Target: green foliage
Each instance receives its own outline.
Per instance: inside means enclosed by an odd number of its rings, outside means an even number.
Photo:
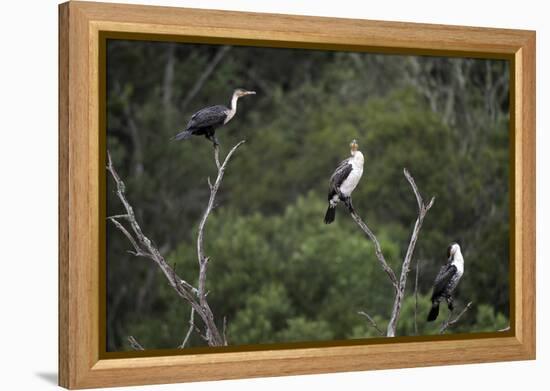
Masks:
[[[206,178],[216,175],[210,142],[198,137],[181,143],[170,141],[196,109],[213,104],[228,103],[233,87],[255,89],[259,94],[241,99],[236,117],[218,132],[223,154],[240,139],[248,140],[231,161],[217,198],[218,206],[207,223],[205,245],[210,261],[207,281],[208,299],[221,329],[223,317],[227,317],[229,343],[240,344],[375,337],[379,334],[357,311],[367,311],[385,331],[393,300],[393,291],[374,254],[373,247],[340,207],[334,225],[323,225],[328,178],[337,163],[347,156],[349,140],[357,138],[366,160],[363,178],[353,195],[355,207],[376,233],[388,261],[398,273],[416,216],[416,200],[401,171],[408,167],[426,199],[433,194],[437,198],[424,223],[413,259],[422,261],[417,304],[413,295],[414,273],[410,273],[397,334],[415,335],[415,307],[418,334],[438,334],[439,324],[426,324],[432,280],[445,258],[445,250],[450,241],[461,240],[467,268],[457,292],[457,311],[470,300],[475,304],[449,332],[493,331],[507,326],[509,310],[509,203],[508,64],[504,61],[380,55],[356,53],[232,47],[191,99],[187,96],[220,49],[215,46],[137,42],[111,40],[107,47],[107,143],[142,228],[182,276],[193,284],[198,275],[195,241],[198,222],[209,193]],[[107,225],[108,350],[128,350],[126,335],[134,335],[146,348],[170,348],[180,345],[188,328],[189,306],[177,297],[153,262],[128,255],[129,243],[113,226]],[[107,214],[119,214],[122,208],[114,194],[112,180],[107,181]],[[189,346],[204,346],[204,341],[194,332]],[[442,305],[441,320],[448,315]]]

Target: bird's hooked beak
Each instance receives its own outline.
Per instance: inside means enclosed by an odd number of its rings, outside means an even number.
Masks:
[[[254,91],[243,91],[242,94],[242,96],[251,95],[253,95],[257,93]]]

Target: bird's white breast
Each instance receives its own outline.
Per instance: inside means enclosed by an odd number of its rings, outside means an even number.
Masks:
[[[226,110],[225,112],[227,116],[225,120],[224,119],[224,124],[227,124],[234,116],[236,112],[237,111],[231,110]]]
[[[358,184],[361,178],[363,173],[363,169],[364,159],[362,153],[358,150],[353,157],[350,162],[352,165],[352,169],[350,173],[346,179],[342,183],[340,187],[340,192],[346,196],[350,196],[351,194]]]
[[[459,278],[463,275],[464,271],[464,260],[460,250],[458,250],[454,257],[452,264],[457,268],[457,274]]]

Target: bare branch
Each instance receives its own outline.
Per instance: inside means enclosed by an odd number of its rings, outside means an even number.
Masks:
[[[398,321],[404,296],[407,278],[414,250],[423,221],[426,214],[433,205],[435,198],[432,197],[429,203],[425,205],[419,191],[414,179],[406,169],[404,169],[404,174],[412,189],[415,195],[418,207],[418,214],[404,260],[402,264],[400,279],[398,280],[392,268],[388,265],[382,252],[381,247],[376,237],[368,226],[358,215],[349,201],[348,209],[351,216],[356,223],[372,242],[374,243],[376,256],[383,270],[386,272],[395,291],[395,295],[393,307],[390,320],[387,327],[386,336],[391,337],[395,336]],[[416,322],[416,311],[415,314],[415,332],[417,327]]]
[[[144,252],[139,246],[133,237],[123,225],[114,218],[110,217],[109,219],[127,238],[130,242],[134,248],[135,252],[130,252],[133,254],[137,256],[143,256],[147,257],[151,255]]]
[[[366,317],[372,327],[376,329],[380,335],[384,336],[384,332],[380,329],[375,321],[370,315],[363,311],[359,311],[358,314],[363,316]]]
[[[113,166],[111,157],[109,152],[107,153],[108,161],[107,168],[116,183],[116,192],[119,199],[123,205],[126,211],[127,219],[133,231],[133,235],[127,230],[115,219],[110,220],[121,230],[130,241],[136,250],[135,255],[144,255],[150,258],[158,265],[172,287],[180,297],[187,301],[195,311],[199,314],[205,326],[207,341],[210,346],[221,346],[223,341],[215,323],[213,315],[206,301],[206,295],[204,292],[204,283],[206,275],[206,261],[201,267],[201,275],[198,280],[202,282],[202,295],[199,295],[199,290],[194,287],[176,274],[175,270],[169,265],[150,239],[145,235],[137,221],[132,207],[126,198],[125,191],[125,185]],[[243,143],[243,141],[231,150],[218,173],[218,178],[214,186],[205,215],[201,226],[203,230],[206,218],[210,212],[214,200],[215,194],[221,182],[226,165],[230,157],[237,147]],[[201,250],[202,252],[202,233],[201,236]]]
[[[410,174],[406,168],[403,171],[406,178],[411,186],[416,198],[418,207],[418,216],[413,229],[405,257],[402,265],[400,278],[397,291],[395,297],[391,317],[388,326],[386,335],[390,337],[395,336],[397,325],[399,319],[402,303],[404,296],[408,273],[410,269],[410,265],[418,237],[426,214],[434,204],[435,199],[433,196],[427,205],[424,203],[414,179]]]
[[[132,348],[133,349],[137,351],[141,351],[145,350],[141,344],[132,336],[128,336],[127,339],[129,343]]]
[[[192,306],[191,309],[189,321],[189,327],[184,339],[182,343],[178,348],[183,349],[186,345],[192,333],[192,332],[195,328],[194,319],[195,310]]]
[[[243,140],[238,143],[230,150],[222,164],[219,163],[219,146],[215,147],[214,152],[216,164],[218,168],[218,175],[213,185],[209,179],[210,197],[206,208],[199,224],[197,239],[197,253],[199,265],[199,272],[198,295],[199,303],[204,316],[212,326],[207,328],[206,336],[209,340],[214,342],[216,347],[223,345],[224,341],[222,336],[215,325],[213,315],[206,299],[206,276],[209,259],[205,254],[204,249],[204,232],[207,220],[214,207],[215,199],[223,178],[227,165],[235,151],[246,141]]]
[[[126,214],[117,214],[119,215],[114,215],[107,217],[108,221],[110,219],[127,219],[130,217]]]
[[[457,323],[464,314],[469,310],[472,305],[472,304],[471,300],[455,318],[451,320],[452,312],[450,313],[449,314],[448,318],[443,323],[440,328],[439,333],[442,334],[450,327]]]
[[[404,167],[403,172],[406,178],[409,182],[412,188],[416,198],[418,206],[419,211],[422,210],[423,206],[423,201],[418,189],[418,188],[414,180],[407,169],[405,168]]]
[[[414,293],[415,298],[414,319],[414,327],[415,335],[418,335],[417,319],[418,309],[418,283],[420,268],[420,260],[418,260],[416,264],[415,284]]]
[[[351,216],[356,223],[369,238],[373,243],[375,247],[375,253],[378,260],[383,269],[386,273],[390,279],[390,280],[396,291],[398,290],[398,285],[396,276],[392,268],[388,265],[382,252],[381,247],[375,235],[363,220],[359,216],[356,212],[354,208],[350,208],[349,212]]]
[[[223,318],[223,327],[222,331],[224,343],[224,346],[227,346],[228,344],[226,330],[227,332],[227,318],[225,315]]]
[[[233,154],[241,145],[245,143],[245,140],[242,140],[233,147],[227,155],[223,163],[219,166],[218,173],[215,183],[213,185],[209,184],[210,188],[210,196],[208,204],[203,215],[199,224],[197,243],[197,252],[199,264],[205,259],[203,244],[204,238],[204,229],[208,218],[213,208],[217,192],[223,179],[224,173],[227,165]],[[219,154],[219,148],[215,147],[215,155]]]
[[[215,144],[217,145],[214,145],[214,156],[217,169],[220,170],[221,168],[221,166],[219,156],[219,145]],[[212,186],[210,182],[210,178],[208,178],[209,184],[212,191]]]

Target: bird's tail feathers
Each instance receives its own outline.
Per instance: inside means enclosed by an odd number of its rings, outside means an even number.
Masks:
[[[427,318],[427,320],[428,322],[435,321],[437,318],[439,314],[439,302],[436,301],[432,303],[432,306]]]
[[[171,139],[177,141],[181,140],[185,140],[191,137],[193,133],[189,130],[187,129],[185,130],[180,132],[175,136]]]
[[[336,207],[330,204],[329,203],[324,219],[325,224],[329,224],[333,222],[335,219],[335,217]]]

